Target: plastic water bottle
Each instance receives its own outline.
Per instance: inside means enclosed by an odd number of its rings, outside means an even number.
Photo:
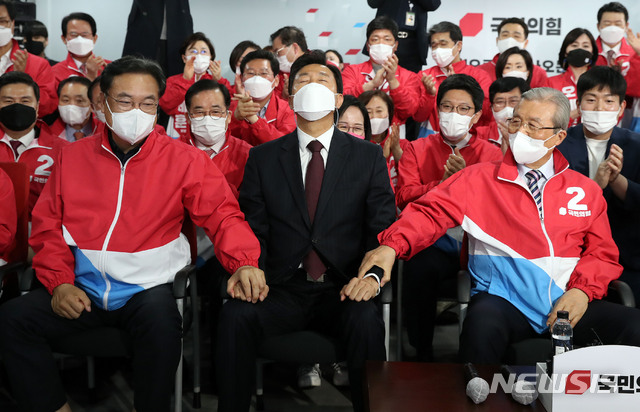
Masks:
[[[573,349],[573,331],[569,319],[569,313],[566,311],[557,311],[557,319],[551,330],[553,349],[553,354],[557,355]]]

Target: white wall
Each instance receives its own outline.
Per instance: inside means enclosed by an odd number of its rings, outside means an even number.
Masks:
[[[375,11],[369,8],[365,0],[189,0],[196,31],[203,31],[212,41],[216,49],[217,59],[222,60],[225,77],[232,78],[231,72],[228,67],[228,57],[233,47],[241,40],[252,40],[261,45],[268,45],[270,33],[285,25],[296,25],[304,30],[310,48],[335,48],[344,55],[347,62],[354,63],[367,59],[360,53],[350,56],[345,55],[348,50],[361,48],[365,39],[366,24],[374,17]],[[482,30],[477,36],[464,38],[463,59],[483,61],[491,58],[497,51],[495,44],[495,35],[490,28],[493,18],[516,16],[539,19],[562,18],[561,32],[559,36],[531,34],[529,50],[537,62],[556,62],[559,47],[566,33],[576,27],[585,27],[597,36],[596,23],[597,10],[606,0],[559,1],[555,0],[538,0],[531,2],[504,0],[479,1],[475,0],[443,0],[443,5],[429,16],[429,25],[445,19],[458,24],[467,13],[482,13]],[[110,59],[118,58],[121,54],[126,31],[127,19],[133,0],[35,0],[37,7],[37,18],[46,24],[50,33],[50,45],[46,52],[51,58],[60,60],[66,57],[66,51],[60,39],[60,21],[67,13],[81,11],[91,14],[97,21],[99,39],[96,48],[96,53]],[[630,12],[631,27],[640,32],[640,4],[635,0],[622,0]],[[318,36],[326,30],[333,33],[323,39]],[[319,9],[313,15],[306,12],[312,8]],[[353,27],[363,22],[363,27]],[[428,64],[433,65],[433,61],[429,59]]]

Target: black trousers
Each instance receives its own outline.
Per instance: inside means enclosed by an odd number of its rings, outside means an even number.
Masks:
[[[366,360],[385,360],[384,325],[379,308],[374,301],[360,302],[340,301],[339,294],[342,284],[328,279],[323,283],[308,282],[304,273],[299,272],[284,285],[272,285],[265,301],[254,304],[232,299],[223,305],[219,323],[217,357],[217,371],[219,391],[218,410],[222,412],[235,411],[249,411],[258,348],[264,338],[281,335],[291,332],[310,329],[338,337],[346,346],[352,396],[355,412],[363,409],[362,396],[363,368]]]
[[[155,411],[169,411],[175,374],[181,352],[181,320],[170,285],[162,285],[135,294],[121,309],[106,312],[92,304],[91,312],[84,311],[78,319],[72,320],[61,317],[54,313],[51,307],[51,297],[45,289],[38,289],[8,302],[0,308],[0,350],[11,384],[14,396],[23,410],[37,412],[57,410],[65,404],[66,398],[48,341],[67,335],[102,326],[114,326],[126,330],[132,338],[133,383],[135,392],[134,405],[138,412]]]
[[[455,275],[460,269],[459,256],[448,254],[432,245],[416,255],[405,263],[403,279],[403,288],[404,316],[410,344],[416,349],[418,361],[433,361],[433,342],[437,303],[443,281],[448,278],[455,280]]]
[[[500,297],[486,293],[478,293],[471,298],[467,315],[465,319],[460,340],[460,353],[463,362],[497,364],[501,362],[509,345],[530,338],[540,336],[531,326],[524,315],[508,301]],[[593,328],[604,344],[614,344],[640,346],[640,310],[601,300],[594,300],[589,303],[585,313],[574,329],[574,345],[583,346],[594,341]]]

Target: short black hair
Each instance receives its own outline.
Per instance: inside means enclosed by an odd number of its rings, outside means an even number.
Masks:
[[[595,66],[588,70],[583,74],[580,77],[577,83],[577,102],[580,103],[584,94],[589,90],[596,89],[600,91],[608,87],[611,94],[619,97],[619,103],[622,103],[625,99],[627,85],[626,81],[620,72],[613,68],[606,66]]]
[[[383,91],[378,89],[374,89],[369,91],[364,92],[358,96],[358,100],[365,106],[375,97],[381,98],[385,103],[387,105],[390,123],[393,121],[394,114],[395,110],[393,101],[389,95]]]
[[[249,48],[260,51],[261,47],[252,41],[246,40],[239,43],[235,46],[231,52],[229,59],[229,64],[231,69],[234,70],[240,61],[239,61],[243,53]]]
[[[298,44],[302,51],[304,53],[308,52],[308,48],[305,36],[303,31],[299,28],[292,26],[286,26],[281,28],[275,32],[271,34],[270,38],[272,43],[275,39],[279,37],[282,44],[286,46],[290,46],[294,43]]]
[[[88,91],[89,99],[91,102],[92,103],[93,103],[92,99],[92,95],[95,88],[100,86],[100,84],[101,76],[98,76],[92,81]]]
[[[447,21],[443,21],[434,25],[429,29],[428,34],[429,42],[433,34],[440,33],[448,33],[452,41],[458,42],[463,40],[463,35],[461,30],[459,26],[453,23]]]
[[[344,95],[344,99],[342,104],[338,111],[338,119],[340,119],[346,111],[348,109],[353,106],[359,109],[363,116],[364,120],[364,134],[365,140],[370,141],[372,136],[370,120],[367,109],[363,103],[359,99],[352,95]]]
[[[87,96],[91,101],[90,94],[90,90],[92,81],[87,78],[79,76],[73,76],[63,79],[59,84],[57,90],[57,95],[60,96],[63,88],[68,84],[81,84],[87,88]]]
[[[81,20],[87,22],[90,26],[92,31],[92,35],[96,36],[97,30],[97,26],[95,21],[93,17],[87,13],[79,12],[74,12],[64,17],[61,24],[62,33],[65,38],[67,35],[67,26],[69,21],[74,20]]]
[[[343,94],[343,85],[341,72],[338,67],[326,63],[324,53],[314,52],[305,54],[294,61],[291,67],[288,87],[288,91],[291,96],[295,79],[295,78],[299,70],[308,65],[317,64],[327,67],[333,74],[336,84],[337,93]]]
[[[326,59],[326,54],[330,52],[335,54],[337,56],[340,63],[344,63],[343,57],[342,56],[337,50],[333,49],[330,49],[325,51],[325,57]]]
[[[394,20],[387,16],[383,15],[375,18],[369,23],[366,30],[367,42],[372,33],[376,30],[390,30],[393,36],[396,41],[398,40],[398,30],[399,32],[398,24]]]
[[[598,25],[601,22],[602,16],[605,12],[623,13],[625,18],[625,23],[628,22],[629,16],[628,10],[625,6],[618,2],[611,2],[604,5],[598,10],[597,17]]]
[[[191,106],[191,102],[194,96],[201,92],[208,91],[219,91],[223,94],[224,100],[225,105],[228,110],[229,106],[230,108],[231,100],[229,92],[226,87],[211,79],[201,79],[190,86],[185,95],[185,104],[188,111]]]
[[[40,98],[40,90],[38,84],[33,80],[31,76],[24,72],[14,71],[10,71],[0,76],[0,90],[5,86],[12,84],[24,84],[32,87],[37,102]]]
[[[567,53],[566,51],[567,47],[577,40],[581,35],[585,34],[589,38],[592,48],[592,56],[591,61],[588,65],[594,65],[598,57],[598,48],[597,43],[590,31],[584,28],[573,28],[565,37],[562,44],[559,52],[558,63],[563,69],[568,70],[568,64],[566,58]]]
[[[523,27],[525,38],[525,39],[528,38],[529,32],[528,26],[524,20],[525,19],[513,17],[502,20],[497,29],[498,35],[499,37],[500,32],[504,25],[509,24],[517,24]]]
[[[516,46],[508,49],[503,52],[498,58],[495,69],[496,74],[496,78],[502,78],[504,69],[508,61],[508,59],[511,55],[518,54],[522,56],[525,62],[528,72],[527,84],[530,84],[532,78],[533,72],[533,61],[529,52]]]
[[[462,90],[466,92],[471,96],[474,107],[474,113],[476,113],[482,109],[484,97],[484,93],[478,82],[471,76],[464,74],[453,74],[444,80],[439,87],[437,94],[437,105],[439,106],[445,94],[451,90]]]
[[[42,22],[35,20],[27,23],[25,26],[24,36],[26,40],[30,40],[34,37],[41,36],[48,40],[48,31],[46,26]]]
[[[523,79],[514,77],[504,77],[497,79],[490,85],[489,92],[489,99],[491,104],[493,104],[494,98],[497,93],[506,93],[518,88],[522,94],[530,89],[529,85]]]
[[[155,61],[143,58],[131,56],[125,56],[106,65],[101,75],[100,86],[102,92],[107,95],[112,85],[114,78],[117,76],[130,73],[147,74],[153,77],[158,86],[158,98],[162,96],[166,87],[166,80],[162,68]]]
[[[197,41],[202,41],[206,44],[209,49],[211,56],[211,60],[215,60],[215,50],[213,45],[211,41],[207,38],[205,34],[201,32],[197,32],[188,36],[184,41],[179,49],[180,55],[185,55],[190,46],[193,46]]]
[[[16,14],[14,2],[10,0],[0,0],[0,6],[5,6],[9,15],[10,20],[13,21],[15,20]]]
[[[269,61],[274,76],[277,76],[279,72],[279,63],[277,59],[273,53],[260,49],[249,53],[242,59],[240,66],[241,73],[244,74],[245,67],[248,62],[259,59],[264,59]]]

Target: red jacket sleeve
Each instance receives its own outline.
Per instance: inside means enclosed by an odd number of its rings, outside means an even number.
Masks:
[[[284,100],[276,101],[277,97],[273,96],[269,104],[279,104],[277,114],[274,121],[269,122],[265,119],[261,118],[253,124],[243,120],[238,120],[233,116],[230,125],[231,134],[241,138],[254,146],[276,139],[295,130],[296,126],[296,117],[294,112],[292,111]],[[234,113],[237,103],[231,105],[231,111]]]
[[[52,113],[57,109],[58,99],[55,83],[55,77],[47,60],[28,53],[27,64],[25,69],[25,73],[29,74],[38,85],[40,89],[40,95],[38,116],[42,117]]]
[[[423,183],[421,180],[419,163],[421,163],[417,155],[414,144],[409,144],[404,151],[398,170],[398,182],[396,192],[396,199],[398,208],[403,209],[411,202],[417,199],[439,184],[439,180]]]
[[[429,94],[423,86],[421,86],[420,91],[420,95],[418,99],[416,107],[414,112],[413,117],[416,122],[423,122],[428,120],[431,116],[435,106],[436,102],[436,97]]]
[[[364,82],[361,75],[356,71],[352,65],[344,68],[342,73],[343,83],[343,94],[348,94],[357,97],[364,92],[363,87]]]
[[[12,244],[17,230],[17,215],[15,203],[15,196],[12,183],[8,175],[0,169],[0,203],[2,206],[0,209],[0,259],[6,259],[8,250]]]
[[[390,90],[389,94],[393,101],[394,105],[394,114],[403,121],[410,117],[412,117],[416,109],[416,105],[419,99],[422,87],[421,82],[416,74],[408,71],[404,73],[402,80],[399,77],[400,85],[396,89]]]
[[[186,92],[190,86],[194,83],[193,80],[186,80],[181,73],[168,78],[167,81],[165,92],[160,99],[159,104],[162,109],[166,114],[171,115],[177,113],[178,106],[184,102]]]
[[[640,55],[633,55],[630,60],[629,69],[625,78],[627,82],[627,88],[626,95],[634,97],[640,97]]]

